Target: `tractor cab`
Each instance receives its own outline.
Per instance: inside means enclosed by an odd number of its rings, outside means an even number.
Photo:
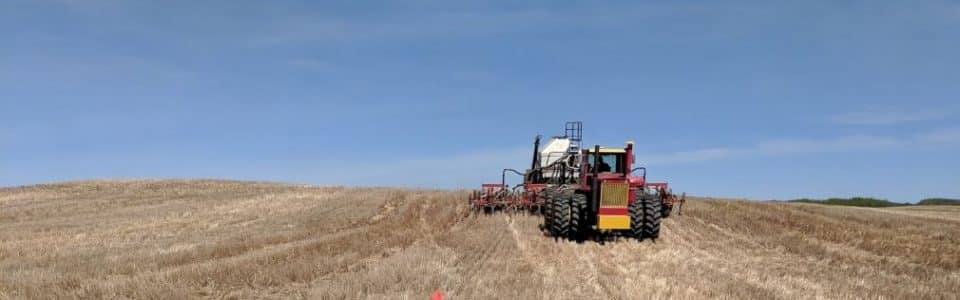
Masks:
[[[586,219],[587,223],[595,225],[598,230],[631,230],[636,221],[632,222],[629,208],[637,198],[637,188],[641,188],[644,180],[630,177],[633,160],[633,142],[627,142],[624,148],[602,147],[598,145],[591,148],[583,149],[582,155],[580,190],[585,195],[589,195],[586,209],[590,212]]]
[[[609,180],[615,180],[619,181],[628,180],[631,186],[643,186],[643,181],[630,176],[634,159],[633,154],[633,142],[628,141],[624,147],[608,147],[596,146],[592,148],[583,149],[581,156],[582,160],[580,173],[581,177],[581,184],[588,189],[592,187],[594,178],[598,178],[602,181]]]
[[[588,149],[587,152],[587,158],[590,171],[591,173],[596,168],[598,173],[623,173],[625,168],[624,164],[626,160],[625,158],[626,152],[621,148],[600,148],[600,152],[599,155],[593,155],[592,151]]]

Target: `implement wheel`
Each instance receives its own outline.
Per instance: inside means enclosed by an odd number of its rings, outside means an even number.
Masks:
[[[671,205],[662,205],[661,218],[668,218],[670,215],[672,211],[673,206]]]

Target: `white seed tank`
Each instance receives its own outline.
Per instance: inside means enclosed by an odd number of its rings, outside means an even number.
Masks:
[[[558,167],[549,168],[550,165],[562,159],[567,154],[570,149],[571,141],[568,137],[552,137],[546,144],[541,147],[540,152],[540,164],[543,168],[543,176],[549,178],[559,175],[554,172]]]
[[[541,148],[540,153],[540,162],[541,166],[547,166],[558,160],[567,153],[570,146],[570,142],[569,138],[563,137],[553,137]]]

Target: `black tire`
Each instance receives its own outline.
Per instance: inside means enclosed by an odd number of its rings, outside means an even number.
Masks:
[[[643,233],[643,238],[647,238],[655,240],[659,237],[660,227],[662,219],[661,216],[661,200],[653,197],[644,197],[642,200],[643,212],[644,216],[642,229]]]
[[[554,217],[552,221],[552,232],[555,237],[568,237],[570,233],[571,213],[569,197],[563,197],[564,193],[555,193],[555,197],[553,203],[553,215]]]
[[[554,195],[554,189],[550,188],[546,188],[543,190],[544,204],[542,209],[542,213],[544,218],[544,227],[550,235],[554,235],[553,230],[553,203],[555,198]]]
[[[630,236],[638,240],[642,240],[644,238],[643,231],[643,222],[645,217],[643,211],[643,200],[644,198],[641,193],[638,192],[635,197],[634,201],[628,207],[628,213],[630,217],[631,226],[630,231]]]
[[[563,198],[570,199],[571,222],[570,227],[570,238],[579,241],[583,241],[587,234],[589,229],[588,218],[587,199],[586,195],[573,192],[575,191],[569,190],[569,196]]]
[[[673,206],[662,205],[661,218],[664,219],[669,217],[672,211]]]

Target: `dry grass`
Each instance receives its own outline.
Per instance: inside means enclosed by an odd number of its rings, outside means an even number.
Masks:
[[[223,181],[95,181],[0,189],[0,298],[343,298],[422,299],[438,288],[452,298],[790,298],[957,298],[960,293],[960,207],[910,207],[882,209],[704,199],[689,201],[683,215],[668,219],[657,243],[622,240],[605,244],[579,244],[546,238],[538,231],[539,217],[519,215],[467,216],[464,195],[456,192],[368,188],[322,187]]]

